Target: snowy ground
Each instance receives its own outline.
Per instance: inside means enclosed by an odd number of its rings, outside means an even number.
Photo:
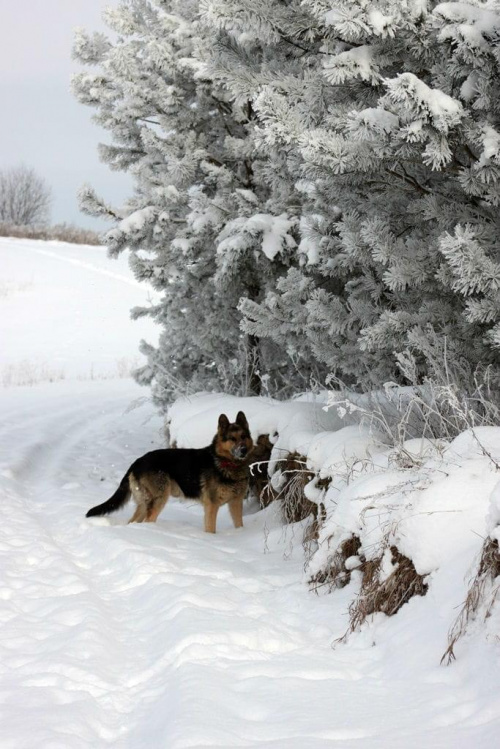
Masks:
[[[133,457],[163,444],[162,425],[142,391],[128,379],[81,380],[68,377],[63,381],[0,389],[0,481],[3,517],[0,533],[0,748],[4,749],[183,749],[189,747],[274,747],[300,749],[327,747],[370,749],[465,749],[497,745],[500,728],[500,670],[498,642],[479,638],[449,669],[439,666],[451,617],[445,577],[423,598],[415,598],[391,619],[379,617],[345,646],[332,647],[332,642],[346,630],[349,587],[326,597],[307,592],[299,528],[281,529],[273,507],[261,513],[248,506],[243,530],[233,530],[225,509],[220,512],[217,536],[204,535],[199,506],[170,502],[156,526],[126,526],[131,507],[109,519],[85,520],[85,510],[108,497]],[[3,240],[0,284],[17,282],[33,261],[35,279],[64,265],[65,282],[50,291],[54,325],[43,325],[44,344],[51,357],[62,346],[77,378],[77,361],[88,372],[79,341],[66,338],[69,330],[54,324],[67,314],[67,288],[78,288],[85,306],[82,262],[89,263],[86,250],[74,248],[64,261],[28,248],[12,260],[10,245]],[[114,338],[129,346],[117,356],[133,356],[134,325],[119,314],[110,320],[109,295],[126,296],[134,284],[126,267],[102,260],[102,267],[112,275],[95,274],[109,291],[98,295],[90,284],[86,332],[89,357],[101,362],[98,341]],[[42,315],[43,293],[14,302],[18,289],[0,301],[0,312],[5,326],[6,304],[23,308],[25,332],[2,357],[29,360],[37,340],[30,332]],[[461,574],[468,574],[466,559]]]
[[[150,297],[155,298],[149,287],[136,281],[131,274],[125,254],[115,261],[109,260],[104,247],[81,246],[58,242],[0,238],[0,386],[79,378],[89,379],[127,375],[143,359],[136,350],[141,337],[156,343],[157,332],[153,323],[146,318],[130,323],[130,309],[135,306],[146,306]]]

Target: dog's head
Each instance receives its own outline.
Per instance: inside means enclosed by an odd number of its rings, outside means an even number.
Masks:
[[[221,414],[218,421],[218,430],[215,439],[215,447],[217,455],[227,460],[234,461],[243,461],[247,458],[253,447],[253,442],[250,435],[248,423],[244,413],[241,410],[237,415],[235,423],[231,423],[225,414]]]

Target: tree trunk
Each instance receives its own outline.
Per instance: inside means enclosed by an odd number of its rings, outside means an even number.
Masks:
[[[248,395],[260,395],[262,391],[261,372],[261,362],[259,340],[260,339],[253,335],[248,335],[247,338],[247,379],[246,377]]]

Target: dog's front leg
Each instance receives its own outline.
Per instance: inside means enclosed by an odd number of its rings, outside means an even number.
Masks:
[[[243,499],[241,498],[231,500],[228,504],[230,514],[235,528],[243,527],[243,521],[242,517],[243,511]]]
[[[204,517],[205,523],[205,531],[211,533],[216,533],[216,522],[219,505],[209,500],[204,503],[204,509],[205,513]]]

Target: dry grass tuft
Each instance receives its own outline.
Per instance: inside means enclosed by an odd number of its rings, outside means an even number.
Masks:
[[[304,491],[306,485],[314,478],[314,474],[306,468],[307,462],[305,458],[297,453],[291,453],[278,462],[276,467],[283,478],[283,482],[277,491],[269,484],[269,490],[274,501],[280,501],[283,520],[286,524],[296,523],[312,515],[317,516],[317,505],[306,498]]]
[[[249,481],[250,491],[258,498],[261,508],[267,507],[273,499],[269,484],[268,467],[271,456],[272,448],[272,444],[269,439],[269,434],[259,436],[252,451],[252,462],[250,465],[250,477]]]
[[[369,616],[379,612],[392,616],[398,612],[403,605],[416,595],[424,596],[429,588],[424,577],[417,572],[413,563],[409,558],[400,553],[394,545],[386,548],[377,558],[370,560],[364,560],[359,568],[362,574],[361,586],[358,596],[351,604],[349,608],[349,628],[343,637],[339,638],[338,642],[345,642],[350,634],[363,625]],[[383,567],[384,557],[386,552],[390,552],[392,569],[389,574],[385,573]]]
[[[466,633],[469,622],[473,620],[479,608],[484,606],[484,620],[489,617],[500,587],[500,581],[495,582],[500,575],[500,552],[497,539],[488,538],[484,543],[477,573],[470,585],[465,602],[448,635],[448,647],[442,657],[441,663],[449,664],[456,659],[454,648],[457,642]]]
[[[330,590],[344,587],[351,581],[351,576],[352,568],[348,569],[345,564],[348,559],[358,556],[359,551],[361,547],[361,542],[358,536],[353,535],[342,543],[329,561],[328,565],[313,576],[309,581],[315,591],[321,586],[328,586]]]
[[[311,544],[315,544],[319,537],[320,530],[326,519],[326,511],[323,503],[319,503],[314,505],[311,515],[312,519],[308,526],[305,529],[303,538],[304,548],[311,551],[313,547]]]
[[[51,226],[17,226],[0,222],[0,237],[7,237],[48,241],[55,240],[74,244],[91,245],[97,246],[102,244],[98,233],[89,229],[85,229],[71,224],[64,223]]]
[[[389,616],[396,614],[403,605],[416,595],[422,596],[426,594],[428,587],[424,576],[417,573],[413,562],[407,557],[401,554],[395,546],[390,546],[391,562],[394,568],[387,577],[381,578],[383,555],[373,560],[365,561],[362,567],[362,579],[360,592],[357,598],[351,605],[349,610],[350,618],[350,628],[352,632],[362,625],[371,614],[381,612]]]
[[[62,367],[55,368],[45,361],[40,362],[32,361],[26,359],[18,362],[5,364],[0,371],[0,382],[1,386],[6,388],[18,386],[33,386],[41,382],[57,382],[65,379],[65,373]]]
[[[312,545],[317,540],[321,523],[325,520],[324,506],[308,500],[305,495],[305,487],[316,475],[307,468],[306,458],[297,453],[290,453],[276,463],[276,470],[281,475],[278,489],[272,480],[268,482],[260,496],[261,505],[266,506],[274,501],[279,503],[282,521],[285,525],[297,523],[307,518],[312,520],[304,530],[303,541],[304,549],[310,551]]]

